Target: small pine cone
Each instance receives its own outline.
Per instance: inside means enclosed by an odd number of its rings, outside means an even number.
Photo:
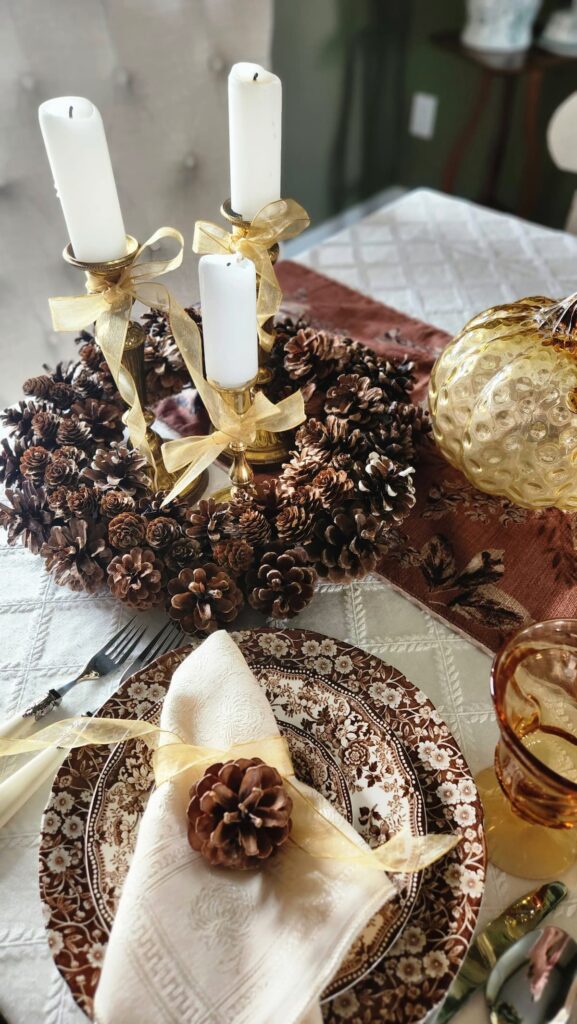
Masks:
[[[308,327],[301,330],[293,337],[287,340],[285,345],[284,366],[286,370],[292,378],[300,382],[311,380],[321,380],[340,371],[347,355],[347,347],[343,341],[322,331]]]
[[[20,460],[25,449],[23,447],[20,441],[13,442],[14,446],[13,448],[6,439],[2,439],[0,453],[0,482],[5,484],[8,487],[21,480],[20,467]]]
[[[185,632],[208,634],[231,622],[237,617],[244,602],[243,595],[231,575],[220,566],[209,562],[197,568],[184,568],[177,577],[168,583],[168,589],[171,599],[170,616],[180,622],[181,627]]]
[[[53,412],[47,409],[39,409],[32,417],[31,425],[35,442],[41,442],[51,446],[55,440],[59,426],[61,421],[59,416]]]
[[[47,539],[53,519],[53,514],[47,506],[45,493],[42,488],[36,488],[29,480],[24,480],[21,487],[17,490],[7,489],[6,494],[9,504],[0,504],[0,523],[8,532],[8,545],[14,545],[19,541],[34,554],[38,554],[43,542]]]
[[[66,487],[57,487],[46,494],[46,503],[54,515],[55,520],[68,520],[70,517],[70,509],[68,503],[69,496],[73,493]]]
[[[68,491],[67,501],[68,509],[72,515],[83,519],[90,520],[96,518],[98,511],[98,498],[96,490],[83,485],[76,490]]]
[[[64,382],[53,382],[50,392],[50,398],[56,407],[63,410],[70,408],[79,395],[76,390],[71,384]]]
[[[156,550],[160,550],[165,548],[176,540],[180,536],[181,530],[177,521],[169,516],[158,517],[149,521],[146,527],[146,543],[152,548]]]
[[[70,411],[76,418],[77,422],[87,429],[89,437],[98,445],[107,443],[111,440],[121,438],[123,434],[122,409],[118,404],[110,402],[103,402],[90,397],[81,402],[75,402]]]
[[[358,480],[358,489],[369,498],[371,514],[382,518],[389,517],[399,524],[404,519],[415,503],[415,492],[412,477],[414,470],[410,466],[400,470],[388,457],[372,452]]]
[[[38,441],[43,439],[36,436],[33,427],[33,421],[35,416],[39,411],[47,408],[45,405],[39,405],[33,401],[20,401],[17,406],[11,406],[5,409],[0,415],[0,419],[2,423],[8,430],[13,435],[18,438],[25,439],[32,437],[32,443],[38,443]]]
[[[74,591],[86,591],[91,593],[101,588],[105,581],[105,572],[95,557],[105,558],[110,555],[97,531],[92,533],[85,521],[74,517],[67,526],[54,526],[46,543],[42,545],[41,554],[45,559],[46,569],[52,573],[54,580],[58,585],[70,587]]]
[[[316,521],[313,537],[305,545],[308,558],[315,566],[319,575],[337,583],[342,583],[359,578],[374,570],[377,563],[383,532],[383,524],[359,507],[346,506],[336,509]]]
[[[328,390],[325,405],[326,412],[335,416],[351,425],[363,427],[368,429],[377,425],[386,408],[385,398],[381,389],[374,386],[368,377],[360,377],[355,374],[343,374],[338,379],[336,384]]]
[[[291,829],[292,799],[288,796],[280,773],[257,758],[239,758],[229,762],[213,764],[191,788],[188,809],[188,841],[193,850],[198,851],[211,866],[244,870],[258,867],[264,860],[276,854],[289,837]]]
[[[56,440],[59,445],[66,446],[72,446],[81,449],[89,446],[92,440],[89,425],[71,416],[61,420],[57,430]]]
[[[259,509],[252,507],[248,507],[241,512],[233,529],[234,539],[245,539],[248,544],[253,547],[262,547],[268,543],[272,535],[271,527],[266,517]]]
[[[141,610],[155,606],[162,602],[162,564],[151,550],[137,547],[130,551],[119,555],[112,559],[108,566],[109,586],[113,595],[130,606]]]
[[[281,484],[286,495],[292,497],[292,494],[301,489],[310,485],[318,473],[323,463],[313,456],[310,458],[306,452],[294,453],[290,462],[283,465],[282,470]],[[326,460],[328,464],[329,455]]]
[[[50,452],[44,447],[35,445],[25,450],[22,455],[20,461],[20,472],[35,485],[40,485],[44,480],[46,471],[50,461]]]
[[[213,554],[217,564],[225,567],[236,577],[248,571],[252,565],[254,560],[254,549],[245,539],[233,539],[226,541],[221,541],[214,545],[213,550]]]
[[[397,362],[392,362],[380,356],[373,350],[357,342],[352,342],[349,349],[350,361],[347,372],[357,374],[362,377],[369,377],[373,383],[381,388],[389,401],[397,401],[406,402],[413,388],[414,382],[413,373],[414,363],[406,358],[402,359]],[[397,331],[390,331],[385,333],[388,339],[403,344]]]
[[[324,508],[329,510],[341,505],[352,497],[354,492],[354,483],[345,470],[338,470],[332,467],[328,467],[317,474],[314,480],[312,489],[319,502]]]
[[[111,519],[119,515],[124,512],[131,512],[135,510],[135,502],[133,497],[120,490],[112,490],[102,493],[100,499],[100,512],[104,518]]]
[[[75,446],[69,445],[64,445],[52,452],[52,460],[64,459],[74,461],[78,468],[80,468],[87,464],[87,456],[84,450]]]
[[[122,551],[137,548],[145,541],[146,533],[146,523],[142,517],[132,512],[125,512],[118,515],[111,520],[108,525],[108,538],[111,545],[115,548]]]
[[[292,617],[299,613],[312,599],[317,579],[317,572],[307,561],[307,557],[303,548],[293,548],[280,553],[272,552],[264,553],[258,570],[249,574],[246,582],[250,590],[248,601],[251,606],[266,615],[281,619]]]
[[[275,525],[279,538],[286,544],[290,546],[301,543],[310,537],[314,526],[315,518],[320,508],[320,501],[312,488],[305,487],[295,491],[290,500],[281,510],[277,516]]]
[[[138,512],[146,518],[157,518],[158,516],[167,515],[180,522],[186,518],[189,508],[185,498],[177,498],[163,506],[163,502],[169,491],[159,491],[154,493],[150,492],[137,499],[137,506]]]
[[[122,490],[129,494],[134,495],[141,493],[149,488],[150,482],[146,460],[138,451],[130,449],[124,445],[113,441],[107,449],[101,448],[97,449],[90,467],[86,468],[82,471],[82,476],[92,481],[99,490]]]
[[[165,562],[168,567],[177,571],[190,566],[199,561],[202,554],[202,547],[198,542],[189,537],[180,537],[172,544],[164,554],[164,558]]]
[[[218,503],[213,498],[199,500],[198,504],[189,510],[186,516],[188,523],[185,533],[206,547],[207,542],[216,543],[221,540],[227,535],[230,524],[229,503]]]
[[[45,472],[45,483],[47,488],[51,489],[59,487],[67,487],[71,489],[76,487],[78,480],[78,467],[76,461],[65,454],[60,449],[52,458]]]
[[[101,365],[104,361],[103,355],[100,349],[91,336],[85,333],[83,336],[85,339],[79,350],[80,359],[92,371],[98,371]]]
[[[25,395],[31,395],[43,399],[48,399],[52,397],[52,390],[54,383],[52,376],[46,374],[29,378],[23,383],[23,391]]]

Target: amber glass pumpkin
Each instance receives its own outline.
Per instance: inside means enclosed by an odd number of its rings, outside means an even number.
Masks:
[[[429,400],[435,439],[443,454],[480,490],[505,497],[526,508],[554,507],[573,511],[577,509],[577,295],[561,302],[541,297],[530,297],[485,311],[473,318],[440,355],[431,374]]]

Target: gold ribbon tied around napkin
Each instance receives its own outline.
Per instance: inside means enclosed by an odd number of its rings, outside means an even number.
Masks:
[[[269,250],[274,244],[295,237],[309,226],[310,218],[302,206],[292,199],[280,199],[264,206],[255,216],[251,222],[231,233],[224,228],[211,222],[201,220],[196,222],[193,241],[193,251],[199,254],[239,254],[253,261],[256,267],[258,279],[257,294],[257,316],[260,344],[265,351],[270,351],[274,343],[274,336],[266,331],[264,324],[279,311],[282,298],[282,291],[275,273]]]
[[[189,785],[198,780],[212,764],[244,757],[258,757],[280,773],[293,801],[291,841],[311,857],[346,862],[360,867],[392,872],[418,872],[438,860],[458,844],[460,837],[454,834],[440,834],[415,837],[403,830],[375,849],[359,846],[339,825],[337,817],[312,801],[305,787],[296,779],[288,746],[284,737],[277,735],[237,744],[225,750],[188,744],[175,734],[142,720],[76,717],[53,723],[29,737],[0,740],[0,757],[40,751],[55,747],[67,750],[85,746],[115,744],[133,739],[142,739],[153,752],[154,773],[157,786],[170,782],[185,771],[189,773],[187,780]]]

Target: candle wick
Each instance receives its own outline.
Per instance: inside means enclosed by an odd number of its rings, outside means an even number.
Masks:
[[[258,77],[259,72],[256,72],[253,77],[253,81],[256,81]]]
[[[69,108],[69,118],[72,118],[73,114],[73,108],[72,104]]]

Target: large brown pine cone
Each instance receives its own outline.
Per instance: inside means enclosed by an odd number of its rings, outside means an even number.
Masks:
[[[289,375],[300,383],[310,380],[321,380],[339,371],[347,357],[347,347],[343,340],[330,335],[322,331],[308,327],[298,331],[295,336],[287,340],[285,345],[284,366]]]
[[[47,542],[43,544],[40,554],[44,557],[47,570],[51,572],[57,585],[67,586],[76,591],[93,592],[101,588],[105,580],[105,572],[96,558],[106,559],[110,554],[99,531],[89,528],[85,520],[72,518],[67,526],[53,526]]]
[[[344,506],[334,510],[317,521],[313,536],[305,545],[306,551],[310,561],[314,563],[320,577],[328,578],[334,582],[342,583],[359,578],[374,570],[379,556],[383,532],[383,524],[359,507]]]
[[[229,503],[219,503],[211,498],[201,500],[187,512],[186,516],[188,523],[186,530],[186,534],[205,546],[209,543],[214,544],[226,538],[230,524]]]
[[[146,527],[146,541],[149,546],[157,551],[165,548],[176,540],[181,534],[180,526],[176,520],[168,516],[159,516],[149,521]]]
[[[20,459],[20,472],[35,485],[39,485],[43,483],[46,470],[50,462],[50,453],[44,446],[32,446],[25,450]]]
[[[255,868],[265,859],[277,853],[278,849],[288,840],[291,829],[292,801],[285,789],[282,778],[276,769],[265,764],[258,758],[240,759],[212,765],[190,791],[188,840],[192,849],[199,852],[213,866],[241,869]]]
[[[158,605],[162,600],[162,564],[151,549],[136,547],[129,552],[120,554],[113,559],[108,566],[109,586],[113,595],[130,606],[141,610]]]
[[[207,634],[231,622],[237,617],[244,602],[243,595],[231,575],[220,566],[209,562],[200,567],[183,569],[176,578],[168,582],[168,589],[171,599],[170,616],[180,622],[181,627],[185,632]]]
[[[145,541],[146,533],[146,524],[144,519],[140,516],[132,512],[124,512],[111,519],[108,525],[108,536],[110,544],[115,548],[122,551],[138,547]]]
[[[325,405],[326,412],[335,416],[350,425],[349,430],[354,426],[363,427],[367,429],[377,425],[386,408],[386,401],[381,389],[374,386],[368,377],[360,377],[355,374],[343,374],[338,379],[336,384],[328,390]]]
[[[216,562],[229,570],[236,577],[247,571],[252,566],[254,558],[254,549],[245,539],[232,539],[225,541],[221,541],[214,545],[212,550]]]
[[[370,510],[373,515],[400,523],[415,504],[415,491],[412,476],[413,471],[410,466],[400,470],[388,457],[372,452],[357,479],[358,490],[366,495],[370,502]]]
[[[150,484],[147,462],[145,458],[137,451],[117,442],[112,442],[109,447],[97,449],[90,467],[83,469],[82,476],[93,481],[96,487],[102,490],[121,490],[132,495],[136,495],[147,489]]]
[[[13,545],[20,541],[35,555],[39,552],[43,542],[47,539],[53,519],[53,514],[47,506],[45,491],[41,488],[37,488],[26,479],[18,490],[6,489],[6,497],[9,504],[0,503],[0,523],[7,531],[7,540],[9,545]]]
[[[101,514],[106,518],[110,519],[124,512],[130,512],[135,510],[135,502],[133,497],[120,490],[110,490],[103,493],[99,491],[99,504]]]
[[[250,589],[249,604],[262,613],[279,619],[292,617],[302,610],[312,599],[317,579],[317,572],[307,561],[304,549],[296,548],[279,553],[270,551],[263,555],[258,571],[249,573],[246,586]]]

